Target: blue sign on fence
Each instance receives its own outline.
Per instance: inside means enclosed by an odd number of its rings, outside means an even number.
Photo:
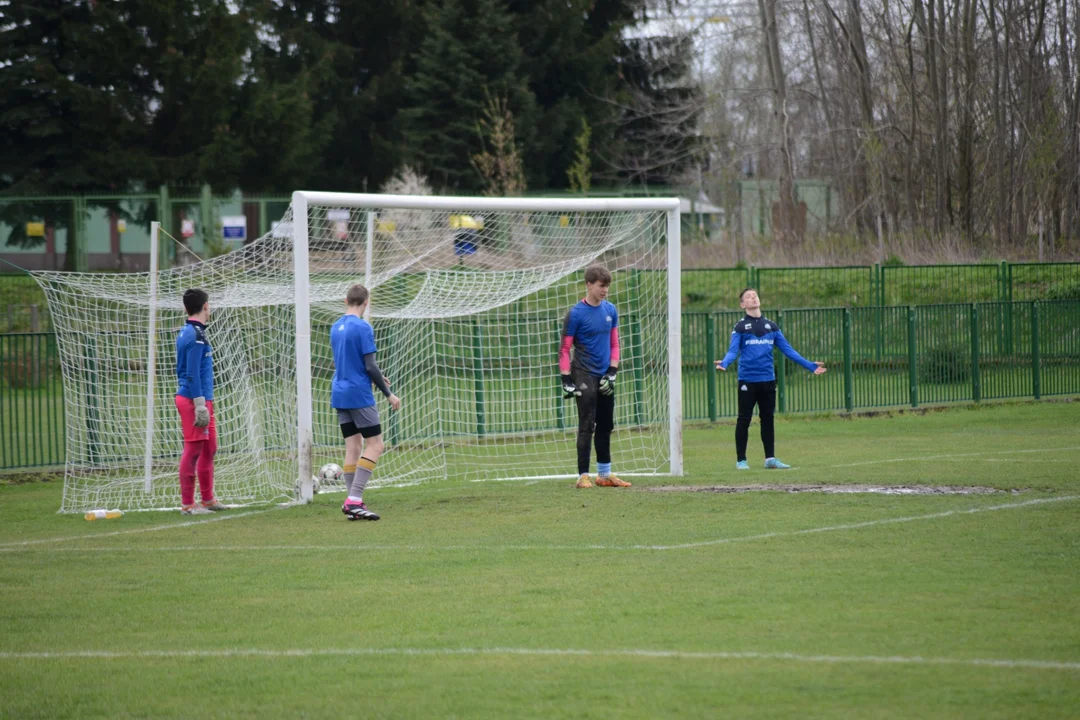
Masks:
[[[222,216],[222,228],[223,238],[227,240],[238,240],[242,241],[246,239],[246,216]]]

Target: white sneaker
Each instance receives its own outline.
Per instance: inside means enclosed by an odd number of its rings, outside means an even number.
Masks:
[[[186,516],[199,515],[209,515],[213,514],[213,511],[199,504],[188,507],[183,507],[181,510],[181,514]]]

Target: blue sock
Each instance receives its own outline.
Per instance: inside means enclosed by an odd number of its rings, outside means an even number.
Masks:
[[[598,463],[598,473],[599,477],[606,477],[610,476],[611,472],[611,463],[610,462],[606,463]]]

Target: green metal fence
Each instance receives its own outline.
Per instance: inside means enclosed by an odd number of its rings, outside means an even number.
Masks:
[[[1080,263],[1009,263],[1004,261],[996,264],[902,266],[874,266],[765,268],[684,270],[683,275],[683,306],[685,310],[704,312],[737,306],[738,291],[747,286],[757,287],[764,301],[775,307],[793,308],[897,306],[968,302],[1002,302],[1048,300],[1080,300]]]
[[[51,333],[0,334],[0,469],[62,464],[64,458],[65,417],[63,389],[55,335]]]
[[[1080,394],[1080,301],[1064,301],[964,303],[916,306],[791,309],[765,313],[779,324],[788,340],[806,358],[825,362],[830,372],[815,377],[777,353],[778,407],[779,412],[818,412],[1046,396]],[[0,334],[0,469],[58,465],[64,462],[65,417],[63,387],[55,336],[51,333]],[[683,383],[684,417],[689,420],[712,420],[737,414],[736,370],[718,374],[713,365],[728,349],[732,327],[741,313],[725,312],[683,314]],[[490,378],[478,371],[470,340],[485,334],[506,334],[504,329],[463,322],[461,342],[443,345],[465,348],[459,358],[440,358],[440,364],[460,369],[460,391],[477,397],[478,435],[490,424],[506,429],[536,429],[537,417],[506,418],[484,412],[481,400],[486,383],[506,382],[497,372]],[[641,395],[656,378],[637,377],[632,368],[622,396],[620,424],[641,423]],[[513,343],[534,343],[526,355],[556,344],[558,326],[553,322],[551,338],[521,338],[507,334],[506,358],[519,357]],[[557,394],[538,377],[522,386],[515,371],[515,387],[531,395],[521,400],[523,407]],[[552,429],[573,425],[557,402],[554,416],[538,421]],[[316,364],[324,370],[329,360],[316,353]],[[635,332],[630,312],[626,332]]]
[[[864,408],[907,406],[1056,395],[1080,394],[1080,301],[1051,301],[1047,302],[973,303],[914,306],[784,310],[765,314],[778,322],[789,342],[806,358],[825,362],[830,372],[816,377],[776,352],[779,412],[843,411]],[[685,313],[683,326],[684,412],[686,419],[713,419],[736,414],[737,379],[728,374],[710,374],[711,361],[724,356],[737,313]]]

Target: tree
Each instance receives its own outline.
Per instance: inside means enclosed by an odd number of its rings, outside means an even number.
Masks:
[[[406,160],[442,186],[461,191],[481,190],[482,180],[472,167],[471,158],[482,150],[475,128],[484,112],[485,92],[505,96],[507,108],[515,119],[518,138],[527,145],[533,137],[532,123],[534,99],[520,73],[523,54],[517,38],[512,17],[500,0],[431,0],[424,8],[424,38],[412,61],[411,71],[405,75],[405,106],[402,112],[402,137],[407,147]]]
[[[596,156],[615,157],[622,110],[620,98],[625,99],[626,87],[621,77],[620,59],[628,55],[625,38],[627,29],[636,22],[635,14],[643,4],[642,0],[509,0],[507,4],[514,15],[518,37],[525,53],[522,71],[536,100],[534,134],[531,141],[522,147],[530,187],[559,188],[568,186],[567,170],[575,161],[575,141],[584,122],[591,127],[591,143]]]
[[[248,12],[236,12],[220,0],[147,0],[137,3],[131,22],[141,29],[140,64],[151,70],[154,88],[146,97],[148,118],[144,141],[155,161],[152,171],[143,176],[149,185],[209,183],[220,190],[232,190],[250,152],[237,131],[237,115],[246,108],[245,81],[250,81],[250,68],[245,59],[256,44],[257,29]]]
[[[305,176],[311,188],[362,190],[381,186],[401,166],[406,155],[400,132],[399,112],[404,98],[402,73],[405,61],[422,35],[421,3],[385,2],[378,0],[295,0],[267,3],[262,0],[246,0],[261,26],[261,39],[253,64],[266,82],[287,92],[277,94],[310,106],[309,125],[303,142],[316,153]]]
[[[620,86],[607,99],[615,110],[615,142],[606,150],[598,149],[597,154],[607,165],[606,177],[645,184],[664,184],[696,164],[702,151],[698,125],[705,105],[705,99],[698,85],[691,81],[689,70],[690,55],[693,49],[692,38],[684,33],[626,40],[620,50],[619,65]]]
[[[149,161],[139,140],[145,92],[150,81],[138,71],[136,31],[128,22],[133,3],[122,0],[112,3],[74,2],[67,0],[42,0],[32,3],[15,3],[5,7],[0,39],[0,192],[4,195],[64,195],[111,188],[123,189],[146,170]],[[7,203],[1,217],[15,228],[8,242],[30,248],[43,240],[25,235],[25,220],[42,219],[53,228],[73,227],[72,204],[65,202],[35,203],[33,219],[25,206]],[[70,231],[66,269],[74,269],[77,239]]]
[[[571,191],[587,194],[590,188],[592,175],[591,169],[590,148],[591,128],[586,120],[582,120],[582,130],[575,139],[576,152],[573,163],[567,171],[567,176]]]
[[[481,151],[471,157],[471,162],[484,181],[483,194],[494,197],[520,196],[526,188],[525,174],[518,145],[516,140],[513,115],[505,98],[488,95],[484,111],[484,117],[478,122],[477,131],[481,144]]]
[[[778,237],[798,234],[792,153],[791,129],[787,97],[787,81],[779,43],[779,32],[776,16],[776,0],[758,0],[762,28],[765,38],[765,51],[772,93],[774,130],[777,134],[781,160],[778,173],[779,195],[779,223],[773,228]]]

